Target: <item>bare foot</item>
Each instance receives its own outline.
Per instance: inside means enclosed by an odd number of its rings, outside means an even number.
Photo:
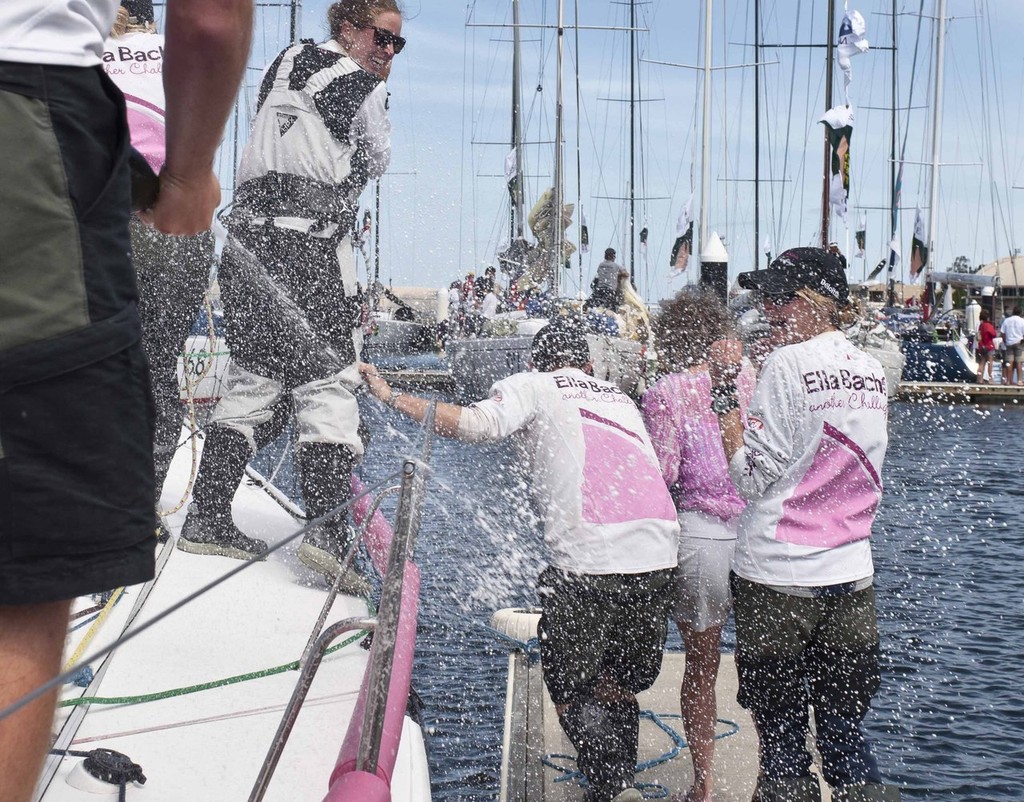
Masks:
[[[676,794],[671,797],[669,802],[712,802],[712,796],[711,789],[699,789],[694,785],[684,794]]]

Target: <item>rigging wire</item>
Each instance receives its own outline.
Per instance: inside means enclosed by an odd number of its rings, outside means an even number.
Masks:
[[[2,721],[76,675],[80,665],[96,662],[195,600],[246,570],[260,560],[254,558],[242,562],[237,566],[174,603],[167,608],[130,631],[125,632],[111,644],[89,655],[76,664],[17,700],[5,708],[0,709],[0,721]],[[359,499],[377,492],[403,476],[400,470],[392,473],[378,483],[351,497],[348,501],[317,518],[311,519],[300,529],[267,548],[260,556],[264,558],[305,535],[314,528],[332,519],[342,511],[348,509]]]

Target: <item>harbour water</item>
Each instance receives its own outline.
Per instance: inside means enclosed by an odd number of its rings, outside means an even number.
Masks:
[[[968,802],[1020,802],[1024,797],[1024,683],[1019,675],[1024,638],[1024,588],[1019,559],[1024,550],[1024,494],[1019,447],[1024,429],[1024,408],[894,404],[891,409],[889,452],[883,476],[885,495],[873,534],[884,659],[883,685],[867,724],[886,778],[904,788],[904,799]],[[510,445],[474,447],[438,439],[433,452],[433,472],[416,556],[424,575],[415,685],[424,703],[435,798],[446,800],[491,800],[497,798],[506,662],[506,648],[484,627],[494,609],[533,602],[532,586],[542,560],[539,534],[528,501],[528,486]],[[415,426],[372,404],[374,443],[363,476],[371,480],[393,470],[400,455],[418,450],[420,435]]]

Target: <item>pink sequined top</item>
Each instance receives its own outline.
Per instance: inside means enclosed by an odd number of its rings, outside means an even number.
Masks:
[[[642,409],[646,425],[659,461],[663,478],[669,488],[678,511],[697,511],[727,522],[744,510],[745,502],[738,494],[730,478],[716,415],[711,411],[710,379],[706,369],[665,375],[642,398]],[[744,417],[753,393],[755,378],[752,367],[746,362],[737,379],[737,388],[741,411]]]

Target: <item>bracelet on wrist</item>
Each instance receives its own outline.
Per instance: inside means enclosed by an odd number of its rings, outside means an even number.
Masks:
[[[401,396],[405,395],[404,391],[395,391],[394,389],[390,389],[390,393],[388,398],[386,402],[387,406],[388,406],[394,409],[397,408],[397,401]]]
[[[738,389],[734,383],[729,383],[712,386],[710,392],[712,399],[722,398],[735,397]]]

